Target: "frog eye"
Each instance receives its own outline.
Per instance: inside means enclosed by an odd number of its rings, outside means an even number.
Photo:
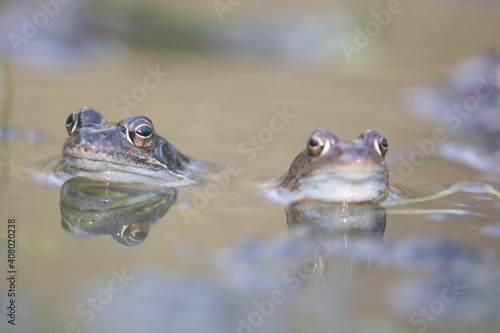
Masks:
[[[106,124],[106,121],[97,110],[89,107],[84,107],[79,110],[74,112],[69,115],[66,121],[66,129],[69,135],[75,132],[76,128],[102,126]]]
[[[133,222],[129,225],[124,227],[120,232],[119,237],[121,242],[129,246],[133,246],[138,244],[142,242],[146,238],[148,234],[149,228],[143,225],[139,222]]]
[[[68,135],[71,135],[73,133],[77,126],[78,122],[78,118],[76,116],[75,118],[75,113],[71,113],[68,117],[66,121],[66,129],[68,133]]]
[[[152,145],[155,137],[154,133],[154,129],[153,125],[149,121],[142,119],[131,124],[130,128],[128,128],[126,133],[127,135],[127,139],[130,143],[139,148],[146,148]]]
[[[385,156],[386,153],[388,149],[388,143],[385,137],[381,136],[377,136],[374,141],[374,145],[375,149],[380,156]]]
[[[330,140],[326,140],[320,137],[316,136],[313,135],[310,139],[307,146],[307,151],[310,156],[315,157],[320,155],[325,152],[327,152],[330,146]]]

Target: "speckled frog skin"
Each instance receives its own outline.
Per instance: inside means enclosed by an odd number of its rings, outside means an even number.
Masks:
[[[81,176],[96,180],[108,181],[118,183],[140,183],[158,186],[185,186],[196,182],[201,178],[192,171],[201,170],[205,168],[201,162],[190,159],[175,150],[166,139],[156,134],[152,121],[144,116],[136,115],[127,117],[117,123],[112,123],[105,120],[98,111],[87,106],[69,115],[66,126],[69,137],[63,145],[63,157],[55,166],[52,171],[56,176],[64,180],[72,177]]]
[[[306,149],[299,154],[292,163],[290,169],[276,189],[277,194],[292,202],[304,199],[313,199],[332,202],[379,202],[387,196],[389,190],[388,183],[388,170],[384,159],[388,148],[387,140],[375,130],[367,130],[351,143],[341,141],[335,134],[323,129],[319,129],[312,134],[307,143]]]

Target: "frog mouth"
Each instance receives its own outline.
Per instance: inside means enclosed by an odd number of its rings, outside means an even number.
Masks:
[[[189,172],[185,174],[175,173],[165,169],[161,171],[144,168],[99,160],[69,156],[65,155],[63,159],[59,161],[59,164],[55,166],[53,170],[59,179],[66,180],[73,177],[83,177],[94,180],[120,184],[148,184],[153,187],[184,186],[190,185],[200,180],[198,176]]]
[[[101,152],[89,149],[65,149],[63,152],[63,158],[69,159],[73,159],[75,165],[99,164],[110,166],[116,166],[120,169],[129,168],[134,168],[136,173],[142,169],[156,168],[158,172],[162,169],[160,164],[156,163],[151,159],[141,159],[140,157],[130,156],[116,152]]]
[[[162,178],[166,175],[162,172],[168,172],[169,175],[174,176],[179,179],[186,179],[185,175],[171,171],[165,168],[160,170],[151,168],[144,165],[141,165],[129,163],[122,163],[115,161],[111,161],[95,158],[90,158],[87,156],[81,156],[65,155],[63,159],[68,168],[78,170],[94,173],[108,174],[112,172],[132,175],[154,178]]]

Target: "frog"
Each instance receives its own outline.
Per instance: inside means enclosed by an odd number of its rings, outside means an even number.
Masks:
[[[74,177],[84,177],[88,179],[99,181],[106,181],[118,184],[140,184],[153,187],[179,187],[194,184],[203,180],[199,173],[207,170],[207,166],[202,162],[190,158],[176,150],[166,139],[156,133],[153,123],[148,117],[141,115],[135,115],[129,116],[116,123],[107,121],[96,109],[89,107],[84,107],[68,115],[66,122],[66,129],[69,136],[63,146],[61,159],[50,163],[50,174],[63,182]]]
[[[500,193],[493,184],[464,180],[460,180],[453,183],[436,193],[421,197],[403,198],[400,194],[406,192],[389,184],[389,173],[386,161],[386,156],[389,147],[387,138],[375,130],[369,129],[360,134],[358,138],[351,142],[343,142],[333,133],[324,129],[318,129],[312,133],[307,142],[306,149],[300,152],[293,161],[287,173],[281,177],[277,178],[270,182],[274,187],[265,193],[270,199],[284,203],[289,206],[302,201],[319,201],[333,204],[356,205],[370,205],[374,207],[378,206],[386,208],[418,203],[439,199],[460,192],[489,193],[500,200]],[[391,210],[391,214],[429,214],[428,210]],[[453,209],[432,210],[444,214],[477,214],[469,211]]]
[[[333,133],[324,129],[318,129],[311,134],[306,147],[293,161],[287,173],[275,189],[277,195],[284,197],[291,202],[306,199],[312,199],[321,201],[354,203],[365,202],[380,202],[389,195],[389,178],[388,170],[385,160],[385,156],[388,150],[388,142],[386,138],[375,130],[370,129],[360,134],[358,138],[352,142],[343,142]]]

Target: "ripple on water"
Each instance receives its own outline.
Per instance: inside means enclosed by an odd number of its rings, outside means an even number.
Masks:
[[[480,205],[476,203],[472,202],[454,202],[450,205],[460,207],[480,207]]]
[[[425,216],[425,220],[435,221],[438,222],[442,222],[450,220],[450,216],[446,214],[430,214]]]

